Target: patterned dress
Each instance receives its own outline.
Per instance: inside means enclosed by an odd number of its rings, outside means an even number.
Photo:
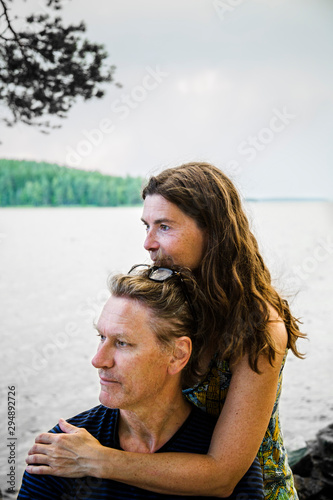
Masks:
[[[280,371],[276,398],[270,421],[263,440],[258,452],[258,457],[263,471],[265,500],[297,500],[298,498],[294,485],[292,473],[288,463],[287,454],[283,441],[279,418],[279,401],[281,392],[282,380],[282,373],[287,354],[287,350]],[[188,400],[209,413],[215,416],[219,415],[224,404],[228,391],[232,375],[228,361],[220,361],[216,354],[211,361],[208,369],[202,381],[192,388],[183,391]]]

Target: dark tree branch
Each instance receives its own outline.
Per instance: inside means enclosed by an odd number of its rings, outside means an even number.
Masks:
[[[38,126],[44,131],[55,126],[42,119],[49,114],[59,118],[65,118],[78,97],[88,100],[94,97],[101,98],[104,94],[101,84],[113,82],[115,67],[106,65],[105,61],[108,56],[103,46],[86,40],[82,36],[86,29],[83,22],[77,25],[64,26],[60,17],[51,18],[49,14],[33,14],[25,18],[25,29],[15,29],[13,22],[9,14],[8,4],[9,0],[0,0],[0,8],[4,9],[0,15],[5,21],[7,25],[0,37],[3,42],[0,46],[0,103],[4,103],[12,116],[3,118],[6,124],[10,126],[20,121],[27,124]],[[62,0],[47,0],[47,6],[58,12],[62,7]],[[4,35],[8,30],[12,34],[10,38]]]
[[[8,13],[8,9],[6,4],[4,0],[0,0],[0,3],[3,9],[3,14],[1,14],[5,17],[7,24],[7,29],[12,32],[13,37],[17,43],[20,47],[23,54],[23,48],[22,46],[19,38],[12,26],[11,23]]]

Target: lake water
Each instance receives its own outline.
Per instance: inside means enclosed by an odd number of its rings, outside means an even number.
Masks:
[[[106,279],[110,272],[126,272],[134,263],[149,262],[143,247],[144,229],[140,221],[141,208],[12,208],[0,210],[1,332],[1,422],[6,420],[8,386],[16,386],[16,483],[19,488],[26,453],[36,434],[52,427],[60,417],[67,418],[98,403],[99,386],[96,370],[89,364],[97,345],[97,339],[92,325],[107,297]],[[281,404],[281,418],[287,443],[296,437],[300,441],[313,438],[317,430],[333,421],[333,316],[332,312],[333,284],[333,203],[247,203],[247,210],[277,288],[287,294],[295,315],[302,318],[304,331],[308,333],[309,341],[300,342],[300,348],[307,356],[304,362],[289,354],[285,369],[284,384]],[[8,434],[6,426],[1,428],[0,471],[0,489],[6,488],[6,475],[9,471],[7,442]]]

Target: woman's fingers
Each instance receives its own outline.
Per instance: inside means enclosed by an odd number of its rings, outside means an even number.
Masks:
[[[52,460],[52,457],[49,457],[45,454],[43,454],[35,452],[34,454],[29,454],[25,461],[26,461],[26,463],[30,465],[33,464],[38,464],[49,465],[51,460]]]
[[[32,474],[39,474],[54,475],[53,472],[52,468],[48,466],[36,466],[28,465],[25,470],[29,473]]]
[[[47,455],[50,451],[50,449],[49,445],[41,444],[34,444],[30,450],[28,452],[28,456],[39,454],[43,455],[43,456]]]
[[[35,443],[37,443],[50,444],[54,442],[56,437],[58,436],[58,434],[50,433],[42,433],[35,438]]]

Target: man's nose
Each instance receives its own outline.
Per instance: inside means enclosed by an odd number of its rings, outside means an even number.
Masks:
[[[152,250],[158,250],[160,246],[159,242],[158,241],[154,232],[152,231],[147,230],[147,233],[146,238],[144,242],[144,246],[145,250],[149,251]]]
[[[98,348],[97,352],[91,361],[92,365],[96,368],[110,368],[115,365],[114,364],[114,359],[112,349],[107,349],[102,345]]]

